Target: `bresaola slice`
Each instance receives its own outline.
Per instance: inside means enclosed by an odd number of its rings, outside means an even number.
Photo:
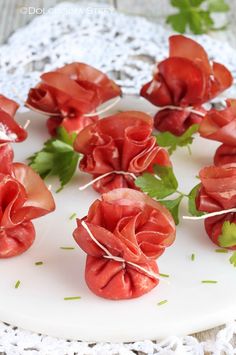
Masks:
[[[229,99],[225,101],[227,106],[225,109],[221,110],[212,109],[208,111],[200,125],[199,132],[202,137],[208,139],[218,141],[227,145],[232,146],[236,146],[236,99]]]
[[[21,254],[29,248],[33,242],[35,237],[35,231],[31,220],[42,216],[51,212],[55,209],[54,201],[51,193],[38,175],[29,167],[21,163],[13,163],[13,152],[11,148],[8,144],[1,144],[0,147],[0,258],[6,258]]]
[[[162,254],[166,247],[171,245],[175,238],[175,225],[172,217],[166,208],[141,192],[130,189],[123,188],[111,191],[102,195],[101,200],[97,200],[92,204],[86,217],[77,220],[77,227],[73,234],[74,238],[80,247],[88,254],[87,259],[85,273],[85,278],[88,286],[96,295],[106,298],[117,300],[138,297],[148,292],[158,284],[158,269],[154,260]],[[85,222],[88,229],[97,242],[95,241],[84,227],[82,222]],[[157,277],[150,276],[155,274]],[[107,250],[106,254],[103,248]]]
[[[98,116],[89,117],[85,115],[95,112],[98,106],[113,98],[121,95],[121,90],[107,75],[89,65],[82,63],[72,63],[51,72],[41,75],[41,82],[34,88],[29,91],[28,98],[26,104],[29,108],[35,109],[50,116],[47,123],[48,130],[51,135],[55,135],[57,126],[62,126],[70,132],[78,132],[87,125],[97,120]]]
[[[196,206],[199,211],[207,212],[208,213],[226,210],[236,207],[236,164],[227,164],[227,165],[216,167],[217,166],[212,166],[204,168],[200,171],[199,176],[201,181],[201,185],[196,200]],[[220,246],[219,241],[219,237],[222,232],[222,227],[225,221],[228,221],[232,223],[236,223],[236,213],[232,212],[225,212],[227,213],[217,216],[205,218],[205,228],[208,235],[214,243]],[[236,249],[233,245],[232,249]]]
[[[222,110],[211,109],[206,115],[201,123],[199,130],[200,135],[205,138],[217,141],[223,143],[216,151],[214,158],[214,163],[218,166],[231,163],[236,163],[236,99],[227,99],[226,102],[226,108]]]
[[[207,54],[201,45],[189,38],[179,35],[174,35],[169,38],[169,57],[157,64],[156,72],[154,74],[153,79],[142,87],[140,94],[153,104],[164,108],[155,115],[154,119],[156,128],[161,131],[169,131],[176,135],[181,135],[191,125],[195,123],[200,123],[202,119],[202,110],[201,105],[215,97],[232,85],[232,76],[228,69],[219,63],[210,63]],[[201,113],[198,116],[192,113],[189,107]]]
[[[0,95],[0,145],[1,143],[12,142],[19,142],[24,141],[27,137],[27,133],[24,128],[23,128],[15,121],[14,117],[17,110],[19,106],[15,101],[11,100],[6,97],[2,95]]]
[[[219,147],[218,147],[215,153],[214,158],[214,164],[217,166],[219,166],[233,163],[236,164],[236,144],[235,146],[225,145],[227,144],[223,144]]]
[[[135,188],[134,179],[131,174],[139,175],[145,171],[151,172],[154,164],[158,164],[162,166],[170,166],[171,164],[167,151],[157,145],[155,137],[151,135],[153,126],[153,122],[151,117],[144,113],[136,111],[126,111],[100,120],[93,124],[88,126],[77,135],[74,146],[75,150],[83,154],[83,158],[80,162],[80,170],[92,174],[93,178],[102,178],[92,185],[96,191],[103,193],[113,189],[122,187]],[[109,176],[101,177],[108,172]]]

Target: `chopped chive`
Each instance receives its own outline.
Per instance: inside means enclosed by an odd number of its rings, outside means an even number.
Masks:
[[[168,274],[159,273],[159,276],[163,277],[168,278],[171,276]]]
[[[71,216],[69,218],[69,220],[73,220],[75,218],[77,214],[75,213],[71,214]]]
[[[36,266],[43,265],[43,262],[41,261],[37,261],[39,262],[35,262],[35,264]]]
[[[76,248],[72,247],[60,247],[60,249],[65,250],[73,250]]]
[[[195,259],[195,254],[191,254],[191,260],[194,261]]]
[[[228,253],[228,250],[226,249],[215,249],[215,252],[218,253]]]
[[[15,289],[18,289],[20,285],[21,281],[20,280],[16,280],[18,281],[15,283]]]
[[[205,284],[205,283],[214,284],[215,284],[219,281],[213,280],[202,280],[201,282]]]
[[[58,193],[64,189],[64,186],[62,186],[56,190],[56,193]]]
[[[167,300],[163,300],[158,303],[156,304],[159,306],[166,304],[168,301]]]
[[[67,301],[68,300],[79,300],[82,298],[80,296],[76,296],[74,297],[66,297],[63,299]]]

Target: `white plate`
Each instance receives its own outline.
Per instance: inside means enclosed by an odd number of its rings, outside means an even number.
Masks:
[[[90,188],[80,193],[77,187],[90,180],[90,176],[77,173],[72,182],[61,192],[54,195],[58,209],[53,213],[36,221],[37,238],[30,250],[20,256],[6,260],[0,260],[0,320],[30,330],[58,337],[91,341],[132,341],[161,338],[171,335],[181,335],[199,331],[216,326],[236,317],[236,270],[228,262],[229,254],[214,253],[215,247],[207,237],[201,221],[182,221],[177,228],[177,238],[175,244],[166,250],[165,254],[158,260],[160,271],[171,275],[169,285],[163,282],[148,294],[140,298],[126,301],[110,301],[97,297],[88,290],[84,280],[85,255],[77,246],[72,237],[72,232],[76,226],[75,220],[69,220],[70,215],[75,212],[81,217],[85,215],[90,205],[99,195]],[[179,149],[173,157],[174,170],[179,180],[180,190],[187,192],[198,182],[195,177],[200,168],[211,163],[213,154],[217,144],[197,137],[192,147],[192,155],[190,157],[186,148]],[[35,114],[19,115],[19,121],[23,123],[27,118],[31,118],[28,140],[21,144],[15,145],[15,159],[22,161],[40,148],[47,137],[43,118]],[[138,109],[147,112],[153,112],[153,106],[138,98],[124,98],[117,109]],[[82,296],[79,301],[64,301],[67,296]],[[204,279],[218,280],[218,284],[201,284]],[[61,250],[60,246],[74,246],[76,250]],[[157,302],[165,299],[169,300],[167,304],[158,307]],[[22,282],[18,289],[13,288],[18,279]],[[36,261],[44,261],[43,266],[34,266]],[[197,256],[194,262],[189,258],[193,252]],[[186,203],[182,208],[182,214],[187,214]],[[56,183],[52,182],[52,190],[56,191]]]

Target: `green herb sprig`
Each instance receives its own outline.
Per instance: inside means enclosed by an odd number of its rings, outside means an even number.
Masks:
[[[79,154],[73,150],[73,144],[76,137],[76,133],[70,134],[62,127],[59,127],[57,133],[57,137],[49,140],[45,142],[43,148],[32,156],[28,158],[29,164],[32,168],[35,171],[44,179],[49,176],[57,176],[60,182],[61,187],[58,192],[70,181],[74,174],[77,167],[79,158]]]
[[[189,212],[193,215],[201,215],[202,213],[197,210],[195,204],[195,200],[200,184],[199,184],[191,190],[189,194],[185,194],[179,191],[178,190],[178,182],[173,171],[172,167],[163,167],[156,164],[153,168],[153,174],[149,173],[145,173],[141,176],[136,179],[135,183],[142,191],[146,193],[151,197],[155,199],[163,205],[169,210],[173,217],[176,225],[180,224],[179,223],[179,209],[183,198],[188,198],[188,206]],[[174,198],[170,199],[164,199],[174,194],[175,194]],[[178,197],[175,197],[177,193]]]
[[[220,28],[216,28],[213,20],[212,13],[223,12],[229,11],[229,5],[223,0],[171,0],[170,2],[172,6],[179,10],[178,12],[167,17],[166,22],[176,31],[180,33],[185,33],[188,28],[191,32],[195,34],[201,34],[209,32],[211,30],[217,30],[224,29],[226,26]]]
[[[195,124],[191,126],[180,136],[176,136],[169,132],[163,132],[156,135],[156,139],[159,146],[167,148],[168,152],[170,155],[179,147],[187,147],[191,155],[190,145],[192,144],[192,143],[194,139],[193,135],[198,132],[199,126],[198,124]]]

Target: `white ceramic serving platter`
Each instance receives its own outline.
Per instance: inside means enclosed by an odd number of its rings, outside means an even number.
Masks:
[[[158,261],[160,272],[170,274],[170,284],[163,282],[148,294],[140,298],[126,301],[111,301],[97,297],[89,291],[84,280],[85,255],[77,246],[71,236],[76,224],[75,220],[69,220],[70,215],[75,212],[80,217],[85,216],[90,205],[99,195],[89,188],[81,193],[77,187],[89,181],[90,176],[78,172],[71,183],[60,193],[54,193],[57,208],[54,213],[35,221],[37,237],[33,246],[23,255],[10,259],[0,261],[0,320],[33,331],[64,338],[88,341],[104,341],[121,342],[163,338],[167,336],[188,334],[219,325],[236,317],[236,269],[228,263],[229,254],[220,254],[215,252],[216,246],[211,243],[204,230],[202,221],[182,221],[177,228],[177,240]],[[192,157],[185,148],[179,149],[173,156],[174,169],[179,181],[179,189],[187,193],[198,183],[196,176],[200,168],[211,163],[216,143],[197,138],[192,145]],[[30,117],[29,137],[26,141],[15,146],[15,160],[23,161],[34,152],[40,149],[47,136],[43,117],[32,113],[18,116],[19,122],[23,123]],[[148,112],[155,112],[155,108],[139,98],[131,97],[122,100],[116,109],[121,110],[133,109]],[[81,300],[65,301],[64,297],[80,296]],[[218,284],[202,284],[201,280],[217,280]],[[61,250],[61,246],[73,246],[76,250]],[[165,299],[169,302],[160,307],[156,304]],[[52,179],[52,190],[56,191],[58,185]],[[20,287],[15,290],[14,285],[17,280],[21,281]],[[182,215],[187,214],[186,203],[181,210]],[[40,267],[33,264],[38,261],[44,261]],[[195,261],[191,261],[192,252],[196,255]]]

